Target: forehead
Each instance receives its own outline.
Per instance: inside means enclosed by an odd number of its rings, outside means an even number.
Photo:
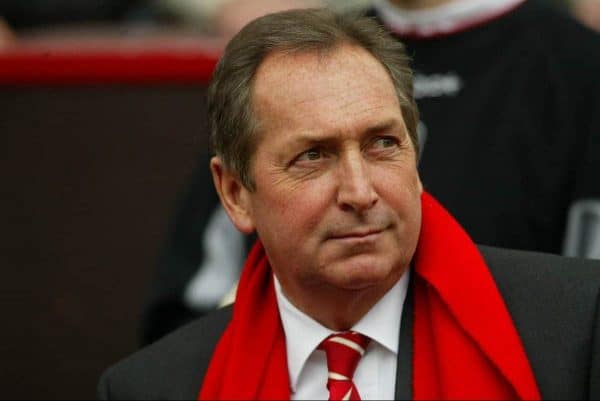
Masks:
[[[385,67],[367,51],[357,46],[345,45],[328,52],[274,53],[266,58],[258,69],[253,86],[253,108],[259,123],[263,129],[299,129],[310,130],[339,129],[340,125],[357,126],[370,120],[384,117],[379,114],[387,114],[385,118],[401,118],[400,108],[393,83]]]

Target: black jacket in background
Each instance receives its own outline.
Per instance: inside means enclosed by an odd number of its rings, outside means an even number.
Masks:
[[[415,93],[426,135],[419,166],[420,175],[425,188],[446,207],[477,243],[514,249],[530,250],[561,254],[568,211],[573,204],[583,199],[600,199],[600,35],[580,25],[567,15],[546,6],[542,0],[528,0],[511,12],[483,25],[445,36],[418,39],[399,36],[412,58],[415,71]]]

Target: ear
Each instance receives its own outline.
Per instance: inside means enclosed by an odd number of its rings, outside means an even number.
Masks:
[[[255,228],[251,213],[250,204],[250,192],[240,181],[240,180],[224,167],[222,160],[218,156],[211,158],[210,166],[215,187],[224,208],[235,227],[240,231],[246,234],[252,233]]]
[[[418,183],[419,193],[422,194],[424,190],[424,188],[422,182],[420,178],[420,174],[417,178],[418,179]]]

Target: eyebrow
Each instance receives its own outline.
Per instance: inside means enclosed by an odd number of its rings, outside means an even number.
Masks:
[[[372,134],[384,131],[388,131],[392,129],[398,129],[402,128],[402,125],[398,119],[394,118],[389,119],[370,127],[366,130],[364,134],[368,136]]]
[[[376,133],[392,130],[403,131],[400,133],[405,133],[403,126],[397,118],[391,118],[370,126],[359,135],[362,137],[367,137]],[[327,144],[335,141],[338,135],[334,133],[326,133],[324,134],[304,134],[294,139],[292,145],[315,144]]]

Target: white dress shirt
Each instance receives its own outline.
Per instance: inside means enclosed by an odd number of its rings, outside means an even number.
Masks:
[[[397,365],[398,345],[402,312],[408,286],[409,272],[407,271],[402,277],[380,300],[351,330],[364,334],[372,339],[354,374],[354,381],[362,400],[379,399],[394,399]],[[317,349],[320,343],[334,332],[319,323],[295,307],[283,293],[279,282],[275,277],[275,287],[278,305],[285,334],[292,400],[313,399],[328,399],[329,392],[326,386],[328,373],[325,352]]]

